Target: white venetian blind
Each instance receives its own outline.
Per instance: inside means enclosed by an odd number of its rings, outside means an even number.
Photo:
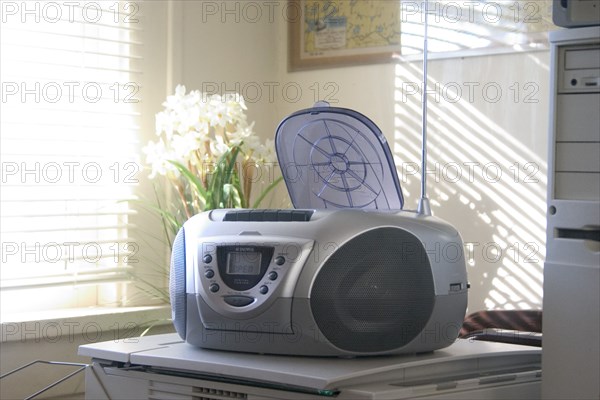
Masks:
[[[142,19],[139,2],[110,1],[36,2],[2,2],[1,57],[2,106],[0,131],[1,141],[2,189],[0,195],[2,248],[1,283],[3,309],[8,303],[21,302],[20,294],[47,289],[53,294],[43,301],[52,303],[52,298],[60,299],[60,306],[86,306],[98,303],[97,284],[119,282],[129,279],[131,266],[136,260],[137,245],[128,239],[128,219],[131,213],[127,200],[132,198],[138,179],[137,146],[139,123],[139,84],[141,73]],[[69,287],[88,287],[87,291],[69,291]]]

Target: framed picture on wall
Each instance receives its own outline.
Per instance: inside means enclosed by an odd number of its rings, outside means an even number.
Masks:
[[[556,28],[551,19],[552,0],[520,0],[500,1],[478,0],[462,2],[427,0],[410,1],[402,0],[288,0],[286,11],[289,31],[289,70],[293,71],[396,61],[412,61],[422,58],[425,11],[429,16],[429,49],[431,59],[466,57],[506,53],[540,51],[547,50],[548,32]]]
[[[290,0],[288,5],[289,37],[289,71],[386,62],[392,61],[394,55],[400,53],[400,13],[401,1],[363,0],[347,0],[341,1],[319,0]]]

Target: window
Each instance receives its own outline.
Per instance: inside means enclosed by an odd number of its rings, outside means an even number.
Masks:
[[[41,1],[2,1],[1,50],[1,178],[2,190],[0,195],[2,247],[1,284],[3,313],[54,308],[122,304],[125,289],[140,258],[140,244],[132,238],[131,219],[136,214],[129,201],[136,197],[141,174],[138,157],[142,132],[141,109],[142,85],[145,63],[143,51],[144,3],[127,1],[85,1],[63,2]]]
[[[423,42],[423,27],[426,10],[428,15],[428,49],[432,59],[437,58],[526,51],[535,51],[547,49],[547,31],[555,29],[551,19],[552,0],[497,0],[493,1],[481,0],[459,2],[451,1],[403,1],[401,8],[401,53],[403,59],[410,60],[421,57]]]

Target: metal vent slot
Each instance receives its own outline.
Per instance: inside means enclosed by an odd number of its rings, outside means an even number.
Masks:
[[[207,397],[198,397],[194,396],[194,400],[198,399],[200,400],[207,399],[211,399],[215,398],[211,396],[218,396],[216,398],[220,399],[247,399],[247,394],[239,392],[230,391],[218,389],[201,387],[194,387],[192,392],[197,393],[206,394],[212,397],[205,398]]]
[[[243,399],[247,399],[248,395],[245,393],[215,388],[177,384],[154,381],[150,381],[148,389],[148,398],[152,400],[171,400],[175,399],[180,400],[220,400]]]
[[[267,209],[265,210],[234,210],[226,213],[223,221],[244,222],[309,222],[315,210],[285,210]]]

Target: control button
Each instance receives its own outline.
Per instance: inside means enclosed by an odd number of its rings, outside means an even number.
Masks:
[[[213,293],[215,293],[219,291],[220,290],[220,286],[218,284],[214,283],[209,286],[209,290]]]
[[[461,290],[462,288],[462,284],[460,283],[451,283],[450,286],[450,291],[452,292],[456,292]]]
[[[292,221],[292,211],[290,210],[278,210],[278,221],[282,221],[283,222],[288,221]]]
[[[246,296],[224,296],[224,301],[228,304],[235,307],[243,307],[252,304],[255,300],[255,298]]]
[[[228,211],[230,212],[227,212],[223,220],[224,221],[237,221],[237,212],[233,211]]]
[[[248,211],[237,211],[237,221],[250,221],[250,212]]]
[[[279,256],[275,258],[275,263],[280,266],[284,264],[286,260],[285,259],[283,256]]]
[[[203,262],[207,264],[211,263],[212,261],[212,256],[209,254],[205,254],[203,258]]]
[[[270,221],[275,222],[278,220],[277,217],[277,210],[265,210],[263,213],[263,220],[266,221]]]
[[[278,276],[277,272],[273,271],[268,274],[268,279],[269,279],[273,281],[277,279],[278,277]]]
[[[211,269],[207,269],[209,270],[206,270],[204,274],[206,278],[210,279],[214,277],[215,274],[213,270]]]
[[[310,221],[311,215],[312,217],[313,211],[311,210],[293,210],[292,213],[292,221],[298,221],[305,222]]]
[[[262,285],[259,289],[259,292],[264,295],[268,293],[269,289],[266,285]]]
[[[264,211],[262,210],[251,210],[249,216],[250,214],[249,219],[251,221],[259,222],[262,222],[264,217]]]

